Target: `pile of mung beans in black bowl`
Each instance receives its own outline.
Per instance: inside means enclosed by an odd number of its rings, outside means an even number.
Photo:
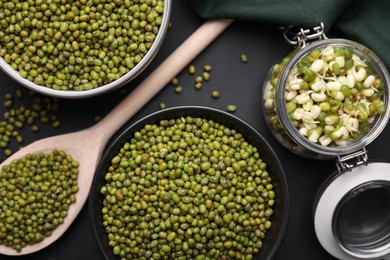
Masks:
[[[161,45],[168,28],[171,5],[171,0],[81,0],[68,1],[39,0],[35,1],[0,1],[0,68],[20,84],[32,90],[46,95],[63,98],[83,98],[99,95],[121,87],[132,80],[145,69],[155,56]]]
[[[288,189],[283,169],[274,151],[256,130],[240,119],[228,113],[213,108],[194,106],[185,106],[166,109],[154,113],[125,128],[106,149],[94,178],[89,200],[90,209],[95,235],[102,252],[106,259],[273,259],[283,239],[287,223],[289,207]]]

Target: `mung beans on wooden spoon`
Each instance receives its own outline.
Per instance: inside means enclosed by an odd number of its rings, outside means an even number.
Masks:
[[[177,49],[127,97],[120,103],[98,123],[93,126],[81,131],[50,137],[34,142],[15,153],[1,164],[0,168],[16,159],[22,158],[27,154],[31,154],[41,152],[50,153],[55,149],[64,151],[72,156],[74,160],[78,161],[80,165],[78,183],[80,188],[76,196],[76,202],[71,205],[63,224],[57,227],[50,236],[39,242],[25,247],[19,252],[10,247],[0,245],[0,254],[11,255],[24,255],[38,251],[48,246],[61,237],[61,236],[73,222],[83,207],[88,196],[91,186],[94,174],[104,149],[110,137],[134,115],[192,60],[205,48],[221,33],[228,27],[232,20],[226,19],[219,20],[207,21],[197,30]]]

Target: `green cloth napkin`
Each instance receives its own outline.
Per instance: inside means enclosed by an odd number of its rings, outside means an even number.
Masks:
[[[285,25],[291,25],[306,28],[311,28],[319,25],[320,22],[324,22],[326,31],[333,30],[341,32],[345,38],[359,42],[374,51],[383,61],[389,70],[390,68],[390,52],[388,49],[390,45],[390,0],[375,0],[371,1],[365,0],[190,0],[195,10],[200,16],[206,19],[215,18],[231,18],[237,20],[251,21],[270,24],[274,24],[278,26]]]

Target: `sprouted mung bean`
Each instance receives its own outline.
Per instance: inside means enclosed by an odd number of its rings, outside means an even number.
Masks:
[[[324,146],[339,146],[346,145],[358,139],[370,130],[370,125],[378,115],[382,115],[387,111],[383,101],[384,87],[380,78],[374,74],[364,60],[347,47],[325,47],[327,48],[314,50],[295,65],[288,76],[286,84],[285,101],[286,109],[293,124],[302,135],[308,138],[311,142],[318,143]],[[264,97],[264,106],[266,110],[275,110],[274,93],[278,78],[289,57],[285,57],[281,63],[274,66],[272,75],[265,88]],[[273,118],[274,127],[280,127],[277,118]]]
[[[80,91],[92,89],[111,82],[119,78],[128,72],[139,63],[152,46],[162,22],[163,0],[151,1],[139,1],[121,0],[104,2],[80,0],[72,4],[61,1],[52,1],[48,3],[41,1],[27,1],[21,2],[5,1],[0,6],[0,56],[14,69],[18,71],[21,77],[26,78],[36,84],[59,90],[75,90]]]
[[[267,169],[267,164],[262,160],[257,148],[248,143],[242,134],[215,121],[199,118],[185,117],[168,120],[162,120],[157,124],[148,124],[134,134],[121,148],[118,154],[114,155],[104,177],[106,182],[101,188],[101,193],[104,197],[102,208],[103,222],[113,254],[123,259],[182,259],[250,259],[261,249],[263,241],[272,225],[271,220],[275,198],[272,181]]]
[[[75,195],[78,191],[78,162],[65,152],[58,150],[54,150],[50,153],[43,153],[29,154],[22,158],[13,161],[8,165],[3,166],[0,173],[0,244],[10,247],[19,252],[26,246],[42,241],[45,237],[49,237],[56,228],[62,224],[68,213],[69,206],[76,201]]]

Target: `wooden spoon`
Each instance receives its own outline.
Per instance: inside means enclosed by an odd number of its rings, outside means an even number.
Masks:
[[[221,33],[228,27],[232,20],[226,19],[206,21],[202,26],[201,26],[181,45],[152,73],[127,97],[120,103],[98,123],[93,126],[81,131],[50,137],[34,142],[15,153],[1,164],[0,169],[4,165],[10,164],[13,160],[24,157],[27,154],[42,152],[50,152],[54,149],[63,150],[80,163],[78,181],[80,189],[76,195],[76,202],[70,206],[68,214],[63,223],[54,230],[51,236],[44,239],[43,241],[24,247],[20,253],[11,248],[0,244],[0,253],[7,255],[23,255],[32,253],[42,249],[48,246],[59,238],[73,222],[83,207],[88,196],[91,186],[94,174],[104,149],[110,137],[134,115],[174,77],[204,49]]]

